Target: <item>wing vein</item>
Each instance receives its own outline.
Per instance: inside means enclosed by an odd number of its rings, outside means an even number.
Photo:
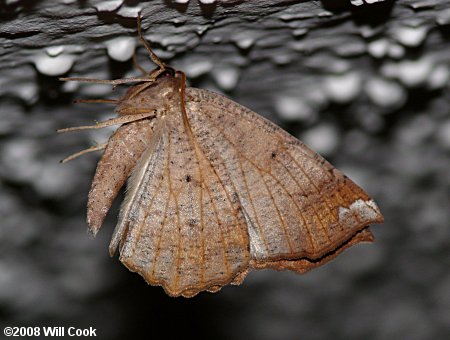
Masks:
[[[153,263],[151,272],[150,276],[153,277],[156,267],[158,259],[161,249],[161,243],[166,220],[167,216],[168,206],[169,206],[170,198],[172,194],[169,189],[167,199],[164,209],[164,216],[162,221],[159,235],[157,245],[156,251],[154,252]],[[168,175],[169,167],[169,157],[167,157],[166,161],[165,170],[167,180],[169,175],[169,173]]]
[[[135,252],[136,246],[139,242],[141,237],[142,229],[149,215],[149,212],[153,204],[156,197],[159,193],[162,186],[162,181],[161,181],[157,188],[155,193],[151,199],[150,203],[148,207],[145,212],[144,219],[143,217],[142,222],[139,223],[136,237],[136,241],[134,242],[134,246],[132,251],[133,255]]]
[[[286,153],[293,161],[302,172],[305,176],[310,182],[313,186],[318,194],[320,196],[321,200],[325,202],[330,213],[330,214],[336,222],[338,225],[339,223],[336,217],[333,212],[332,207],[331,209],[330,203],[328,199],[322,195],[322,193],[314,182],[311,178],[303,168],[292,155],[286,147]],[[332,175],[328,174],[329,178],[330,177]]]
[[[205,183],[205,187],[207,191],[209,197],[212,204],[213,210],[216,217],[217,224],[219,228],[221,237],[221,242],[224,248],[225,249],[223,250],[228,249],[228,245],[224,237],[222,227],[222,223],[219,217],[219,215],[217,211],[217,208],[211,194],[211,192],[207,185]],[[224,262],[227,272],[227,276],[230,276],[231,272],[230,274],[229,262],[226,256],[227,255],[225,251],[224,252]]]
[[[314,214],[317,218],[321,227],[322,231],[323,229],[324,234],[328,239],[331,243],[331,239],[327,231],[323,222],[319,216],[317,210],[314,205],[315,204],[311,204],[312,209],[314,210]],[[307,196],[304,190],[300,184],[295,177],[284,163],[280,162],[279,162],[286,170],[287,172],[294,181],[299,189],[302,191],[305,196],[306,198]],[[301,167],[302,172],[305,174],[304,170]],[[306,178],[311,181],[309,178],[309,177]],[[320,194],[320,193],[318,194],[322,197]]]
[[[223,182],[216,170],[211,161],[208,157],[204,156],[203,159],[205,159],[208,163],[209,167],[212,171],[214,175],[217,179],[220,184],[222,189],[226,196],[228,201],[230,204],[230,208],[233,209],[232,201],[230,198],[228,191],[227,191]],[[200,165],[201,161],[199,157],[197,153],[204,155],[194,138],[191,130],[189,130],[190,134],[188,133],[189,137],[191,141],[194,146],[196,157]],[[235,220],[237,226],[240,224],[236,214],[232,213]],[[230,179],[230,182],[233,187],[234,192],[237,192],[233,182]],[[240,232],[240,237],[243,242],[246,241],[243,237],[243,236]],[[225,163],[223,162],[222,161],[225,170],[226,168]],[[222,159],[220,156],[218,157]]]
[[[249,159],[239,151],[232,141],[228,138],[226,136],[223,130],[219,127],[210,119],[209,120],[211,125],[219,131],[221,135],[229,144],[235,151],[238,159],[241,173],[247,190],[247,194],[251,197],[245,175],[242,167],[241,158],[242,157],[256,168],[262,171],[265,170],[261,169]],[[315,247],[311,237],[311,232],[299,206],[290,194],[289,195],[294,202],[304,222],[305,226],[308,230],[308,234],[311,242],[312,247],[315,252]],[[317,210],[312,206],[315,214],[324,233],[327,238],[331,241],[331,240],[322,221],[318,215]],[[305,193],[301,186],[293,175],[286,166],[286,165],[280,162],[281,165],[283,166],[302,192]],[[256,216],[256,211],[253,204],[251,199],[252,208]],[[256,222],[261,232],[261,228],[258,219]],[[267,250],[267,245],[266,241],[263,236],[264,245],[265,244]],[[303,173],[305,173],[303,168],[299,167]],[[220,155],[218,156],[222,159]],[[307,178],[311,181],[309,177]],[[287,194],[289,192],[286,190]]]
[[[245,189],[250,199],[250,203],[255,214],[256,219],[257,219],[256,223],[260,232],[265,248],[268,249],[267,242],[262,232],[261,233],[262,229],[257,217],[256,209],[255,209],[246,178],[241,161],[240,156],[242,156],[231,141],[227,138],[223,130],[218,127],[210,118],[209,120],[211,125],[221,132],[222,137],[231,145],[236,152],[238,162],[241,175],[244,181]],[[218,153],[217,155],[225,169],[227,169],[226,164],[222,156]],[[238,192],[232,180],[231,182],[236,193]],[[253,163],[243,156],[252,164]],[[208,116],[205,117],[209,118]],[[241,204],[242,206],[242,201]]]
[[[180,264],[181,260],[180,256],[181,250],[181,229],[179,211],[179,207],[178,198],[173,189],[172,179],[170,166],[167,166],[167,176],[169,188],[169,194],[170,192],[169,199],[171,195],[174,200],[175,206],[175,210],[177,217],[177,227],[178,231],[177,240],[177,252],[175,264],[175,274],[173,288],[175,291],[177,287],[179,279]],[[168,152],[167,153],[168,163],[172,164],[171,163],[171,144],[172,146],[170,132],[169,130],[168,137],[167,147]]]
[[[243,180],[244,180],[245,189],[247,192],[252,209],[253,210],[256,221],[255,221],[258,226],[259,232],[260,230],[260,235],[263,241],[264,245],[267,251],[269,249],[268,246],[266,238],[263,232],[262,231],[262,227],[258,218],[258,214],[254,205],[254,204],[251,193],[250,192],[246,176],[244,171],[243,170],[241,159],[238,157],[239,166],[241,171]]]
[[[297,209],[298,212],[304,225],[307,230],[307,233],[309,240],[314,252],[316,251],[316,249],[312,238],[311,235],[312,234],[305,217],[300,207],[292,195],[287,189],[274,175],[269,172],[265,172],[275,180],[275,181],[285,192],[289,197],[294,204]],[[289,176],[293,177],[292,176],[292,175],[288,172]],[[285,166],[282,163],[283,167]],[[303,189],[302,192],[304,192]]]
[[[167,216],[167,210],[169,203],[171,194],[169,191],[164,211],[164,215],[162,223],[161,221],[161,226],[158,239],[156,251],[154,252],[153,263],[151,272],[150,276],[153,277],[156,267],[160,251],[161,251],[161,243],[163,232],[165,227],[165,223]]]

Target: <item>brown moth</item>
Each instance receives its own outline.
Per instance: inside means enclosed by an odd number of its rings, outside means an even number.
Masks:
[[[216,292],[227,284],[240,284],[251,269],[269,268],[303,273],[327,262],[355,243],[374,240],[367,225],[384,221],[377,206],[367,193],[307,146],[263,117],[219,94],[205,90],[185,87],[185,74],[168,66],[157,57],[143,38],[138,17],[138,34],[157,68],[139,78],[100,80],[85,78],[61,78],[65,81],[77,81],[116,85],[135,82],[120,100],[95,100],[90,102],[109,102],[115,104],[118,117],[96,125],[62,129],[61,132],[121,125],[106,143],[80,152],[65,159],[67,161],[87,152],[105,149],[98,164],[88,199],[87,222],[93,235],[98,232],[115,197],[128,178],[127,191],[109,249],[111,257],[119,247],[120,260],[129,270],[139,273],[150,285],[161,285],[169,296],[191,297],[202,291]]]

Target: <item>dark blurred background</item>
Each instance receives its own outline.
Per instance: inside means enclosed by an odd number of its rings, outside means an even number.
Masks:
[[[450,337],[450,116],[449,111],[450,3],[444,0],[352,1],[168,1],[40,1],[8,0],[0,2],[0,326],[58,326],[95,327],[99,339],[147,338],[254,339],[446,339]],[[86,234],[85,205],[98,154],[88,155],[62,166],[58,161],[69,154],[107,139],[112,129],[56,135],[56,128],[90,124],[113,116],[113,107],[102,105],[71,104],[74,99],[117,98],[125,89],[106,86],[58,82],[59,76],[79,76],[108,79],[138,75],[130,58],[135,48],[140,62],[151,70],[145,51],[136,38],[136,14],[142,12],[144,33],[161,56],[173,66],[186,71],[191,85],[221,92],[280,125],[315,149],[367,190],[379,204],[387,222],[372,227],[377,242],[355,246],[330,263],[303,276],[288,272],[262,271],[250,273],[241,287],[230,286],[215,294],[203,293],[192,299],[166,297],[161,287],[151,287],[106,253],[120,204],[116,203],[96,240]]]

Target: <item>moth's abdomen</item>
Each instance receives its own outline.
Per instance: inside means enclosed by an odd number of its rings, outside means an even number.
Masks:
[[[142,120],[121,126],[109,139],[107,147],[98,164],[89,194],[87,210],[87,222],[91,232],[95,235],[100,228],[115,198],[131,173],[146,147],[153,131],[153,120]]]

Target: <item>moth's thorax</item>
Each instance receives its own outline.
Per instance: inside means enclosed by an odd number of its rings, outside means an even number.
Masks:
[[[179,98],[178,79],[171,77],[160,77],[153,84],[145,83],[133,86],[129,88],[119,102],[116,108],[116,113],[120,115],[127,115],[139,113],[142,113],[142,109],[159,111],[164,110],[170,110],[174,105],[174,104],[179,102]]]

